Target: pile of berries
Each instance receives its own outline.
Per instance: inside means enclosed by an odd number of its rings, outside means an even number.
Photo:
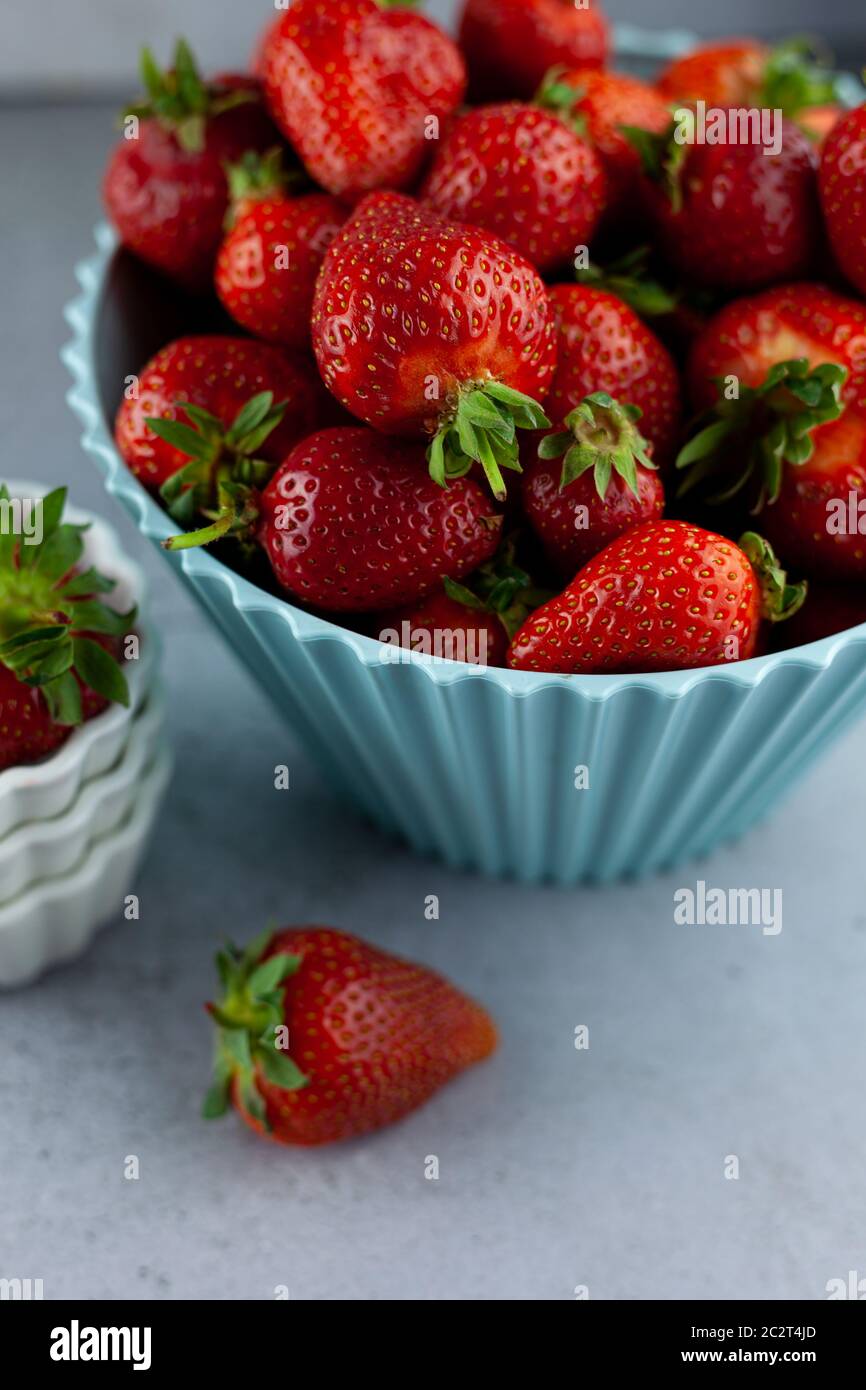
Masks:
[[[106,206],[125,246],[184,290],[217,297],[226,315],[223,333],[175,340],[142,367],[116,418],[116,444],[130,469],[164,504],[181,529],[168,546],[217,544],[219,556],[301,604],[389,642],[497,665],[567,674],[681,669],[741,660],[866,621],[866,254],[866,107],[843,111],[833,76],[801,43],[701,46],[647,84],[609,67],[609,31],[597,3],[583,9],[557,0],[466,0],[457,42],[409,7],[370,0],[294,0],[258,42],[251,73],[203,79],[184,42],[166,72],[144,53],[144,101],[129,111],[105,178]]]

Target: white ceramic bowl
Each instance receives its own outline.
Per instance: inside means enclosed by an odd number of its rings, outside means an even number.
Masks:
[[[167,750],[160,751],[138,785],[133,810],[118,827],[89,846],[81,862],[70,875],[38,882],[0,908],[0,986],[9,987],[29,983],[48,968],[75,957],[87,946],[99,929],[111,920],[125,926],[124,898],[134,890],[135,876],[171,774],[171,757]]]
[[[26,824],[0,839],[0,908],[35,883],[69,874],[81,863],[91,845],[125,821],[133,809],[141,784],[164,741],[165,708],[162,693],[156,685],[130,724],[127,743],[117,762],[109,771],[87,782],[72,805],[59,816]]]
[[[111,704],[103,713],[77,728],[57,752],[42,762],[0,771],[0,838],[29,822],[58,817],[72,806],[84,784],[113,767],[126,746],[134,716],[148,694],[156,665],[155,639],[146,631],[146,582],[141,568],[123,554],[118,537],[107,523],[79,509],[67,506],[64,518],[77,524],[91,523],[85,535],[85,560],[116,580],[118,585],[105,601],[122,612],[138,604],[137,629],[142,635],[139,660],[124,663],[130,690],[130,708]],[[12,496],[40,496],[49,491],[44,485],[32,482],[8,481]]]

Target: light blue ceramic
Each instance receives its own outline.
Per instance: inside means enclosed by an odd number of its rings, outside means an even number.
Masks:
[[[398,665],[384,660],[381,644],[299,610],[253,585],[202,550],[162,552],[290,723],[339,796],[351,800],[382,828],[449,863],[531,882],[607,881],[656,871],[709,852],[759,821],[833,740],[866,709],[866,625],[806,647],[723,668],[651,676],[557,677],[440,662],[406,652]],[[67,399],[83,425],[82,443],[140,530],[158,544],[175,529],[164,513],[126,469],[113,445],[110,425],[127,375],[173,335],[207,326],[187,320],[188,306],[165,300],[166,288],[117,250],[111,231],[98,228],[96,254],[77,269],[82,292],[66,312],[75,336],[62,355],[75,381]],[[689,35],[655,43],[629,35],[638,52],[660,56],[689,46]]]

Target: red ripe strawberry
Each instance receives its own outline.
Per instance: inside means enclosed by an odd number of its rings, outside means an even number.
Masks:
[[[205,1118],[221,1116],[231,1102],[251,1128],[281,1143],[310,1146],[353,1138],[395,1122],[426,1102],[440,1087],[493,1052],[498,1042],[494,1023],[480,1006],[429,968],[407,962],[346,933],[321,926],[267,932],[240,952],[233,948],[219,953],[217,963],[225,995],[220,1004],[207,1006],[219,1029],[214,1082],[204,1105]]]
[[[508,663],[514,668],[563,674],[668,671],[710,666],[747,659],[755,654],[762,618],[775,622],[793,614],[805,598],[805,586],[789,586],[768,544],[750,532],[739,544],[689,523],[668,520],[647,522],[618,538],[587,563],[563,593],[532,615],[513,641]]]
[[[732,122],[750,119],[748,114],[730,110],[713,119],[726,124],[727,143],[679,143],[676,137],[690,134],[685,123],[674,123],[667,135],[658,136],[632,129],[629,136],[642,153],[645,174],[644,197],[661,249],[680,273],[700,286],[743,292],[807,272],[817,256],[821,244],[820,217],[816,180],[817,155],[807,136],[789,121],[781,121],[781,144],[778,154],[747,131],[747,139]],[[717,132],[708,122],[707,136]]]
[[[147,48],[142,54],[142,75],[149,99],[126,114],[130,137],[120,141],[111,156],[104,179],[103,194],[108,213],[124,244],[141,258],[189,288],[200,291],[209,285],[215,255],[220,242],[229,198],[223,163],[238,160],[246,150],[265,150],[274,143],[276,132],[264,109],[257,83],[251,78],[228,75],[203,83],[186,43],[178,41],[173,70],[162,74]]]
[[[555,422],[560,423],[589,395],[601,391],[621,401],[638,407],[641,412],[641,431],[653,447],[653,458],[662,465],[669,461],[675,449],[681,418],[681,397],[678,371],[670,353],[636,313],[616,295],[581,284],[552,286],[549,291],[558,326],[558,366],[544,407]]]
[[[506,495],[501,469],[519,469],[516,428],[544,428],[549,422],[535,400],[547,394],[556,363],[555,323],[546,290],[534,268],[492,234],[448,222],[404,196],[380,192],[362,203],[328,250],[318,282],[313,306],[313,344],[322,377],[334,396],[355,415],[386,434],[433,437],[428,456],[432,476],[443,485],[449,477],[463,476],[476,460],[481,463],[497,498]]]
[[[475,100],[532,96],[550,68],[556,66],[602,68],[608,54],[608,27],[597,0],[584,7],[575,5],[574,0],[467,0],[462,16],[459,38],[469,69],[472,94]]]
[[[445,578],[441,590],[419,602],[377,616],[376,633],[380,641],[394,647],[406,648],[439,659],[462,661],[471,664],[500,667],[504,666],[510,640],[534,608],[551,596],[533,587],[529,574],[514,563],[514,541],[507,541],[495,558],[484,565],[464,585]]]
[[[287,456],[260,497],[246,494],[230,529],[242,539],[254,535],[267,554],[279,585],[300,600],[329,612],[366,612],[415,601],[436,589],[444,577],[463,578],[492,556],[497,547],[502,524],[479,485],[464,477],[443,490],[428,477],[420,445],[386,439],[363,427],[326,429],[306,439]],[[215,540],[213,527],[166,540],[167,549],[181,549]]]
[[[315,284],[326,250],[347,217],[347,209],[334,198],[317,192],[291,198],[284,190],[286,184],[278,166],[279,155],[260,159],[253,155],[228,170],[232,199],[231,225],[221,245],[216,261],[215,282],[220,301],[235,320],[258,337],[298,351],[310,348],[310,316]]]
[[[588,244],[595,231],[605,203],[606,183],[603,167],[594,150],[555,115],[526,104],[512,103],[472,109],[453,123],[442,144],[421,193],[426,203],[443,217],[484,227],[509,243],[543,273],[574,259],[575,246]]]
[[[824,144],[820,170],[820,191],[825,218],[833,252],[843,272],[861,293],[866,293],[866,104],[848,113],[836,126]]]
[[[743,387],[759,388],[770,370],[782,361],[804,358],[813,369],[829,362],[845,367],[848,375],[841,394],[846,404],[866,414],[866,309],[861,303],[816,284],[802,283],[782,286],[757,295],[739,299],[723,308],[708,324],[694,346],[688,369],[690,391],[695,408],[705,411],[716,403],[718,392],[714,378],[736,377]]]
[[[565,418],[565,430],[552,432],[541,440],[537,457],[528,463],[522,481],[523,509],[557,569],[570,578],[596,553],[626,531],[643,522],[660,518],[664,507],[664,488],[646,451],[648,446],[634,422],[641,414],[635,407],[622,406],[604,392],[592,394]]]
[[[753,40],[731,40],[704,45],[671,63],[656,81],[657,90],[665,101],[671,104],[695,103],[701,99],[710,108],[738,107],[779,110],[809,131],[824,133],[841,113],[837,80],[813,52],[808,40],[794,39],[786,41],[771,49]]]
[[[94,570],[79,568],[83,552],[82,527],[61,523],[67,489],[61,488],[41,499],[41,540],[35,531],[17,533],[7,525],[0,532],[0,769],[35,762],[53,752],[66,740],[74,727],[101,712],[111,700],[129,705],[128,685],[116,660],[119,638],[131,631],[136,611],[122,614],[108,608],[97,596],[112,591],[115,583]],[[14,516],[7,487],[0,485],[0,506]]]
[[[352,201],[379,187],[406,188],[413,183],[426,160],[436,122],[446,119],[461,102],[466,87],[463,60],[452,39],[423,17],[403,11],[387,12],[371,0],[341,0],[341,4],[323,5],[320,0],[296,0],[289,11],[278,17],[264,39],[257,59],[272,116],[300,156],[314,180],[333,195]]]
[[[118,449],[133,473],[150,489],[159,490],[176,520],[188,525],[199,511],[208,515],[218,504],[220,485],[261,486],[296,442],[324,424],[325,395],[312,367],[276,347],[248,339],[215,335],[184,337],[164,347],[141,371],[134,396],[124,399],[116,416],[115,437]]]
[[[542,106],[558,111],[563,119],[569,120],[577,131],[584,134],[601,158],[607,175],[607,221],[633,213],[632,201],[641,170],[640,156],[624,133],[623,127],[639,127],[654,134],[663,135],[670,127],[671,113],[661,96],[649,85],[635,78],[618,73],[586,69],[555,69],[546,75],[537,99]],[[588,238],[575,237],[575,242],[587,242]]]

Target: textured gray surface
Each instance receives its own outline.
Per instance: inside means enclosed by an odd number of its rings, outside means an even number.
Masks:
[[[582,1283],[594,1298],[822,1297],[828,1279],[866,1270],[866,1124],[864,1120],[866,916],[863,894],[866,727],[849,737],[773,819],[745,842],[673,877],[607,891],[530,891],[453,874],[390,845],[329,801],[300,749],[112,501],[79,449],[56,351],[65,334],[60,308],[73,291],[72,264],[88,251],[101,157],[111,135],[108,111],[59,108],[5,113],[0,128],[4,328],[0,340],[0,429],[6,466],[17,476],[69,482],[76,500],[109,516],[150,573],[163,641],[179,770],[140,883],[141,922],[112,925],[85,958],[21,994],[0,996],[0,1277],[42,1278],[49,1297],[270,1298],[279,1284],[301,1299],[569,1299]],[[210,989],[210,956],[221,935],[249,936],[271,918],[339,924],[442,969],[488,1004],[501,1024],[502,1050],[403,1125],[341,1150],[296,1154],[259,1142],[231,1120],[209,1129],[197,1117],[211,1047],[201,1003]],[[777,938],[750,927],[674,927],[673,891],[701,877],[718,886],[782,888],[785,926]],[[272,767],[284,760],[292,766],[292,793],[273,792]],[[424,921],[424,896],[440,895],[441,921]],[[574,1050],[574,1028],[589,1026],[590,1050]],[[440,1180],[424,1180],[425,1157],[439,1156]],[[139,1181],[123,1178],[126,1156],[139,1156]],[[739,1157],[740,1179],[725,1179],[726,1156]]]

